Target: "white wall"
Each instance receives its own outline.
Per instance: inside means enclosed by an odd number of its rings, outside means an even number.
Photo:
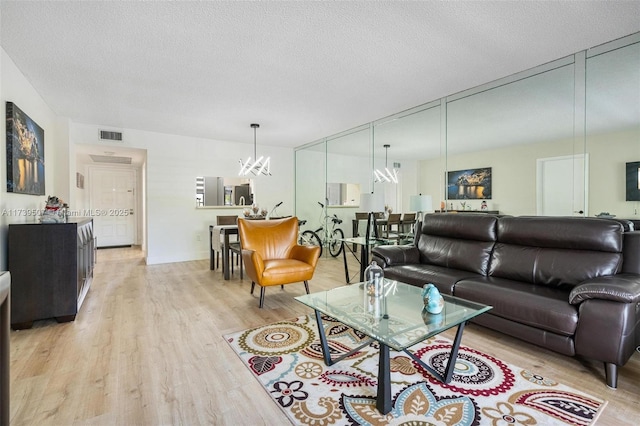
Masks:
[[[147,164],[140,174],[147,177],[141,184],[146,200],[147,219],[142,222],[147,231],[147,262],[151,264],[208,258],[208,226],[215,223],[215,216],[219,214],[241,214],[241,209],[195,209],[195,176],[202,175],[236,176],[239,166],[238,159],[247,157],[252,151],[253,145],[194,138],[127,129],[122,129],[126,138],[125,146],[147,150]],[[74,123],[54,113],[15,65],[5,51],[1,49],[0,66],[0,95],[3,105],[7,101],[13,102],[45,130],[45,175],[46,195],[56,195],[69,202],[72,208],[82,208],[83,199],[76,200],[75,181],[76,164],[75,144],[99,144],[98,133],[100,126]],[[280,215],[293,214],[293,149],[278,147],[259,147],[261,152],[272,157],[272,176],[256,178],[256,201],[263,207],[270,209],[279,201],[286,202],[279,209]],[[0,150],[0,212],[4,213],[0,218],[0,269],[7,269],[6,240],[8,223],[34,221],[36,216],[28,216],[19,212],[44,208],[46,196],[6,193],[6,150]],[[2,135],[6,135],[5,120],[1,120]],[[85,173],[85,189],[88,183]]]
[[[6,101],[13,102],[26,114],[44,130],[45,140],[45,194],[58,196],[66,201],[70,200],[69,185],[68,163],[64,160],[69,158],[69,147],[66,135],[68,127],[67,120],[59,117],[52,111],[3,49],[0,49],[0,97],[2,104],[2,110],[6,112]],[[8,223],[35,222],[35,216],[25,214],[26,211],[44,208],[46,196],[39,196],[9,193],[6,190],[6,149],[2,149],[0,155],[0,215],[0,270],[5,270],[7,266],[7,255],[6,251]],[[0,129],[6,144],[6,119],[1,119]]]
[[[242,208],[217,208],[195,209],[195,177],[200,176],[236,176],[240,167],[238,160],[252,153],[253,148],[251,144],[237,143],[128,129],[120,129],[123,133],[124,142],[116,146],[131,148],[145,149],[147,153],[145,193],[146,193],[147,264],[164,263],[209,258],[209,225],[215,224],[216,215],[241,214]],[[293,214],[293,150],[288,148],[258,146],[258,153],[271,156],[271,176],[255,177],[255,200],[260,206],[270,210],[278,202],[285,201],[278,211],[281,215]],[[90,144],[102,147],[110,146],[98,140],[99,125],[70,123],[70,139],[72,144]]]

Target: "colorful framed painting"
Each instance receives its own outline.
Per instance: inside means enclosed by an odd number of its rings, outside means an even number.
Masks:
[[[44,130],[12,102],[6,102],[6,130],[7,138],[6,142],[7,166],[7,192],[35,195],[45,195],[45,189]]]
[[[452,200],[481,199],[492,199],[492,168],[485,168],[451,171],[447,171],[447,198]]]

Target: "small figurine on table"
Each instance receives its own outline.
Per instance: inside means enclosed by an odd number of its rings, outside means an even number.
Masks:
[[[486,201],[483,200],[481,204],[481,211],[485,211],[488,210],[488,206]]]
[[[41,221],[43,223],[62,223],[67,221],[67,213],[68,205],[56,196],[48,196],[45,208],[42,214]]]

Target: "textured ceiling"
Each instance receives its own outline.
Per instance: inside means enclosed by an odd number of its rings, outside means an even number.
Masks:
[[[249,143],[254,141],[250,123],[259,122],[258,145],[298,146],[393,113],[515,73],[640,30],[640,1],[578,1],[338,2],[334,1],[296,2],[48,2],[0,1],[1,45],[55,113],[78,122]]]

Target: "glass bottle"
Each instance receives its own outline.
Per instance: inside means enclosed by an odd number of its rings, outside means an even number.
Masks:
[[[370,265],[365,269],[364,296],[364,311],[378,320],[382,315],[382,299],[384,276],[382,268],[373,260]]]

